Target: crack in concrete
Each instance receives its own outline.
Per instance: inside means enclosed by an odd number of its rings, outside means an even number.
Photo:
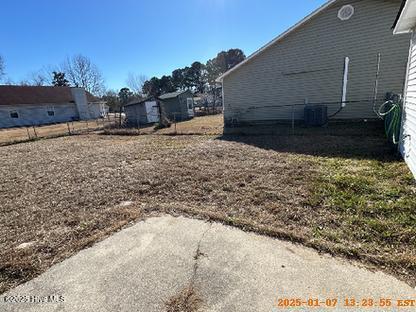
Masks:
[[[194,312],[199,310],[203,302],[198,293],[195,289],[195,282],[197,273],[199,266],[199,259],[203,256],[208,256],[201,251],[201,245],[203,240],[205,236],[212,227],[212,222],[209,222],[209,226],[202,234],[200,239],[199,239],[195,253],[193,257],[194,261],[192,274],[189,286],[186,287],[180,292],[175,296],[171,297],[165,304],[167,308],[166,312],[174,312],[178,311],[189,312]]]
[[[201,236],[201,237],[198,242],[196,251],[194,256],[194,260],[193,273],[191,277],[190,286],[191,287],[193,288],[194,286],[197,273],[199,266],[199,259],[203,256],[207,256],[205,253],[201,252],[201,245],[204,238],[209,231],[212,227],[212,222],[209,222],[209,227],[205,230]]]

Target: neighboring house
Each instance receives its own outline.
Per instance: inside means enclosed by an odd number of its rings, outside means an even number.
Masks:
[[[65,122],[75,120],[80,120],[95,119],[104,116],[108,110],[105,103],[97,99],[81,88],[32,86],[0,86],[0,128],[39,125]]]
[[[87,93],[88,107],[89,112],[90,116],[90,119],[94,119],[103,118],[107,116],[109,112],[109,107],[105,101],[100,100],[92,95]]]
[[[402,93],[405,80],[407,53],[409,42],[409,36],[392,36],[391,27],[400,8],[400,0],[331,0],[284,33],[260,49],[238,65],[221,76],[218,80],[223,86],[224,118],[226,125],[249,123],[265,123],[292,119],[303,120],[306,105],[323,104],[327,106],[329,116],[339,119],[365,119],[378,118],[374,110],[382,103],[387,92]]]
[[[415,176],[416,178],[416,0],[406,0],[408,1],[403,1],[401,10],[394,26],[394,34],[411,33],[411,38],[410,49],[408,55],[408,64],[406,86],[405,85],[402,125],[402,133],[400,143],[400,150],[407,163]]]
[[[159,109],[158,100],[154,98],[146,98],[148,99],[132,101],[128,104],[124,106],[124,110],[126,117],[127,124],[130,126],[138,126],[153,123],[159,122]]]
[[[194,117],[194,110],[193,93],[187,89],[186,91],[182,91],[164,94],[159,97],[161,104],[162,115],[166,118],[171,121],[180,121],[190,119]]]
[[[194,102],[195,106],[208,108],[209,107],[217,107],[222,108],[223,105],[221,95],[222,97],[222,91],[220,86],[216,86],[215,90],[212,90],[208,92],[204,93],[197,94],[194,98]]]

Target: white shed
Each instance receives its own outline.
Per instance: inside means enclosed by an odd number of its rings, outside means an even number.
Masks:
[[[404,99],[402,125],[400,145],[400,150],[405,160],[416,178],[416,0],[404,0],[394,27],[394,34],[412,33],[410,46],[404,94]]]

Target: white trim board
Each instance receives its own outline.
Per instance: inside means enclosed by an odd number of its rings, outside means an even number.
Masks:
[[[283,39],[288,35],[303,25],[311,19],[319,14],[327,8],[339,0],[330,0],[307,16],[299,22],[274,39],[268,43],[252,54],[243,61],[237,65],[220,76],[216,81],[221,83],[223,79],[230,74],[251,60],[255,57],[263,52],[267,49]]]
[[[416,26],[416,1],[414,0],[406,0],[405,5],[402,10],[399,18],[393,32],[395,34],[403,34],[411,32]]]

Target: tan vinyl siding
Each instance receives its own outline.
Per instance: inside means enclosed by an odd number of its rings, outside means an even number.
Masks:
[[[372,108],[373,93],[377,61],[377,54],[381,53],[381,63],[378,95],[381,100],[387,92],[403,93],[409,42],[409,35],[393,36],[391,28],[400,7],[400,0],[378,0],[346,1],[340,0],[270,47],[224,78],[223,82],[224,94],[224,111],[226,122],[232,119],[243,122],[290,119],[292,115],[292,107],[276,108],[270,106],[298,104],[302,105],[306,98],[309,103],[336,102],[341,101],[344,60],[348,55],[350,62],[347,96],[347,101],[366,101],[368,102],[350,104],[336,117],[352,119],[376,118]],[[338,11],[344,4],[353,4],[356,13],[348,21],[342,21],[337,18]],[[303,106],[296,106],[295,116],[298,120],[303,118]],[[340,104],[330,104],[329,114],[335,112]]]
[[[410,50],[408,76],[406,93],[405,94],[405,103],[403,117],[403,132],[401,146],[402,153],[405,159],[413,173],[416,177],[416,33],[413,33],[412,38]]]

